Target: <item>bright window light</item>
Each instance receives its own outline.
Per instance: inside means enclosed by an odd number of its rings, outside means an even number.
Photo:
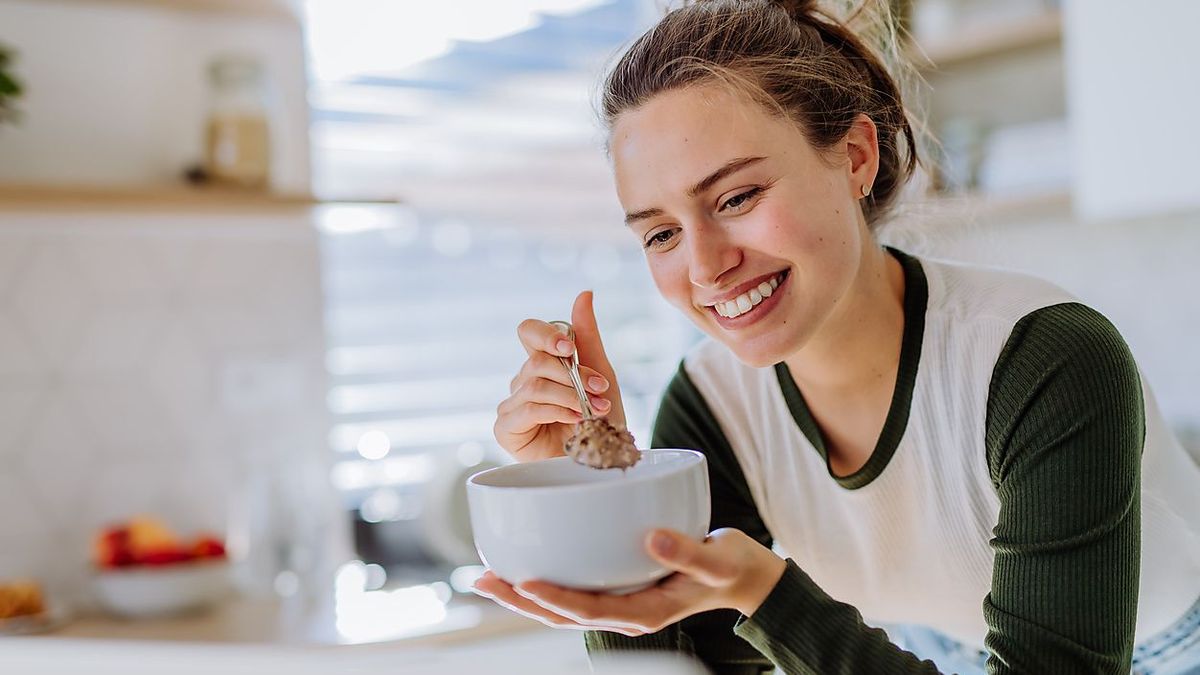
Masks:
[[[533,27],[538,13],[558,14],[576,12],[602,3],[598,0],[457,0],[440,3],[389,2],[382,0],[306,0],[305,7],[309,53],[320,55],[311,62],[312,77],[319,81],[341,81],[365,74],[385,74],[398,71],[446,52],[456,40],[484,41],[502,37]]]

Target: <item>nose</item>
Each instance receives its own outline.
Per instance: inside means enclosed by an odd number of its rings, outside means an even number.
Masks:
[[[694,286],[705,288],[713,288],[721,285],[727,273],[735,268],[741,263],[743,255],[741,249],[730,242],[720,228],[709,225],[701,225],[692,228],[692,236],[686,238],[689,256],[689,279]]]

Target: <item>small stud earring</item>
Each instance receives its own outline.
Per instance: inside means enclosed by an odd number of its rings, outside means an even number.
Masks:
[[[871,186],[867,184],[863,184],[861,187],[861,194],[864,199],[869,196],[871,192]]]

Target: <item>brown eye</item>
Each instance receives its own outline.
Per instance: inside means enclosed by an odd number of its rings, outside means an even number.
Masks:
[[[655,248],[663,246],[673,238],[675,233],[674,230],[663,230],[648,238],[644,245],[645,248]]]
[[[759,187],[755,187],[731,198],[722,205],[722,210],[732,209],[735,210],[743,206],[750,200],[763,190]]]

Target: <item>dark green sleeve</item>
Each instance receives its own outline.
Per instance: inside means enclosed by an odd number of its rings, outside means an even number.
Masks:
[[[1144,408],[1138,371],[1128,348],[1112,324],[1095,311],[1075,302],[1042,309],[1023,318],[1016,326],[995,367],[989,394],[986,440],[988,463],[1002,505],[992,544],[995,554],[992,588],[983,605],[988,626],[989,673],[1129,673],[1137,608],[1140,550],[1140,460],[1144,437]]]
[[[769,548],[773,541],[757,510],[736,457],[711,411],[681,365],[664,394],[654,426],[650,447],[695,449],[705,453],[708,465],[712,505],[709,531],[725,527],[739,529]],[[585,642],[590,656],[595,659],[610,650],[665,650],[697,657],[717,675],[752,675],[773,669],[773,664],[753,647],[733,632],[734,625],[741,615],[735,610],[716,610],[695,615],[653,634],[632,638],[610,632],[592,631],[585,634]]]

